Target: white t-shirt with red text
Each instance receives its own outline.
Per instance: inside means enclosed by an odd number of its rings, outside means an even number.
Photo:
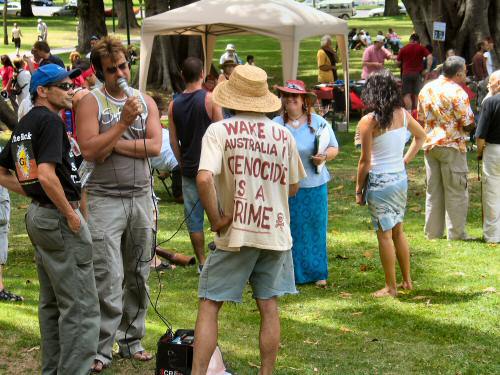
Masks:
[[[288,199],[289,185],[298,183],[306,175],[293,137],[287,129],[262,115],[251,113],[243,113],[210,125],[203,138],[199,169],[213,172],[220,208],[226,214],[232,213],[233,222],[227,229],[216,236],[215,243],[219,249],[230,251],[239,251],[243,246],[282,251],[291,249],[292,245]]]

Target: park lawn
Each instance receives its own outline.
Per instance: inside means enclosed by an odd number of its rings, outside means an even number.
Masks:
[[[334,177],[329,184],[329,206],[328,249],[330,276],[328,289],[319,289],[311,285],[298,287],[300,294],[281,298],[282,333],[281,348],[275,374],[491,374],[500,372],[498,299],[499,280],[499,247],[478,241],[470,242],[426,241],[423,235],[425,203],[425,173],[422,154],[409,166],[409,199],[405,225],[412,251],[411,261],[415,290],[402,294],[398,299],[373,299],[370,293],[383,286],[383,273],[378,256],[377,243],[366,207],[357,207],[354,203],[355,174],[359,152],[353,146],[353,121],[349,133],[337,133],[342,150],[337,158],[328,165]],[[37,314],[38,283],[33,260],[33,251],[25,231],[24,214],[29,203],[27,199],[11,194],[12,211],[9,261],[4,273],[7,287],[27,298],[23,303],[2,303],[0,310],[0,373],[15,374],[39,371],[39,336]],[[229,367],[236,374],[256,374],[259,361],[258,343],[259,317],[249,289],[245,289],[243,305],[226,304],[221,311],[219,343]],[[180,268],[150,277],[150,293],[159,313],[166,317],[176,329],[194,327],[197,307],[197,274],[195,268]],[[254,53],[258,65],[266,68],[275,84],[281,80],[279,45],[268,38],[253,37],[219,39],[215,56],[219,56],[227,42],[235,42],[241,58]],[[183,218],[183,206],[174,204],[157,181],[156,190],[161,198],[158,241],[164,241],[174,234]],[[477,180],[475,154],[469,154],[470,175],[469,184],[471,199],[468,221],[469,234],[481,237],[480,184]],[[318,38],[302,42],[298,77],[310,83],[315,82],[315,56],[319,43]],[[358,20],[349,26],[361,25],[371,32],[391,26],[405,37],[411,33],[411,22],[399,17],[394,19]],[[151,374],[155,363],[139,364],[117,359],[105,374]],[[166,328],[151,307],[147,319],[148,332],[143,342],[148,350],[155,351],[157,340]],[[163,246],[188,254],[192,252],[187,232],[184,228]],[[360,71],[361,51],[352,51],[351,71]],[[207,222],[205,226],[208,242],[212,237]]]
[[[77,46],[78,42],[77,33],[78,19],[71,17],[64,17],[42,17],[47,24],[49,29],[48,34],[48,41],[49,45],[52,49],[61,48],[72,48]],[[29,18],[11,17],[7,20],[9,36],[9,43],[6,47],[2,42],[0,45],[0,54],[11,54],[17,52],[11,40],[11,30],[14,23],[18,24],[22,30],[23,36],[21,39],[21,53],[29,52],[37,38],[37,21],[38,17]],[[126,29],[117,29],[116,35],[126,41]],[[131,29],[131,38],[136,39],[140,38],[140,29]],[[111,18],[106,18],[108,33],[112,33],[112,22]],[[3,27],[0,31],[2,36],[1,40],[3,41]]]

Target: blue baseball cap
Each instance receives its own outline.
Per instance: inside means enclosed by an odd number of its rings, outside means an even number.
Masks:
[[[46,86],[63,80],[68,77],[71,79],[78,77],[81,73],[81,69],[75,69],[68,71],[60,66],[55,64],[48,64],[41,66],[35,71],[31,77],[29,93],[32,95],[37,91],[38,86]]]

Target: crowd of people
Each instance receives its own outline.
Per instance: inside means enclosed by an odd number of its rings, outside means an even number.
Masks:
[[[1,265],[6,263],[9,208],[9,190],[31,198],[26,217],[27,232],[33,245],[40,287],[39,315],[42,344],[42,373],[98,374],[113,363],[112,347],[117,342],[120,356],[148,362],[153,356],[141,344],[146,332],[150,262],[156,252],[156,207],[151,168],[176,173],[187,227],[199,271],[199,310],[196,324],[192,375],[205,374],[217,342],[218,314],[224,302],[241,302],[245,286],[249,282],[261,317],[260,345],[262,374],[272,374],[280,342],[278,297],[297,292],[296,285],[314,283],[320,288],[328,285],[329,273],[327,247],[329,170],[324,166],[339,154],[339,145],[331,125],[313,110],[319,98],[299,80],[289,80],[270,92],[265,71],[257,67],[251,54],[244,65],[233,44],[228,44],[219,61],[220,75],[205,75],[203,61],[189,56],[180,67],[185,90],[175,94],[168,107],[169,130],[160,125],[161,100],[129,87],[131,53],[117,37],[90,38],[91,53],[84,58],[78,53],[70,54],[71,70],[67,70],[60,58],[52,54],[43,31],[32,49],[33,58],[1,58],[3,91],[16,91],[19,123],[0,156],[0,300],[23,300],[3,286]],[[435,62],[431,53],[414,33],[405,47],[391,28],[387,35],[378,34],[372,43],[364,29],[351,35],[352,48],[364,48],[361,77],[367,82],[361,96],[367,112],[358,123],[361,152],[357,171],[355,203],[367,206],[377,238],[386,286],[372,294],[376,297],[397,296],[398,289],[412,289],[410,246],[403,229],[408,187],[407,166],[423,148],[426,172],[426,207],[424,233],[428,239],[468,240],[465,228],[468,205],[466,142],[476,123],[469,97],[463,88],[467,69],[465,59],[451,54],[439,68],[441,74],[421,87],[421,77],[430,73]],[[500,243],[500,201],[494,188],[500,179],[500,95],[500,71],[488,71],[488,41],[484,40],[473,60],[474,75],[489,82],[476,134],[478,157],[483,159],[484,240]],[[317,54],[318,82],[336,81],[338,58],[330,37],[325,35]],[[207,257],[204,230],[205,214],[216,237]],[[385,59],[401,65],[402,88],[394,75],[384,69]],[[402,284],[397,283],[395,260],[401,268]],[[409,133],[414,137],[405,153]]]

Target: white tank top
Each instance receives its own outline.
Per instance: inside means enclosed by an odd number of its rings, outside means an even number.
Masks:
[[[373,139],[371,161],[371,172],[376,174],[387,173],[394,173],[401,172],[405,170],[403,155],[406,138],[407,128],[407,114],[405,110],[403,110],[404,118],[402,127],[394,130],[389,130]]]

